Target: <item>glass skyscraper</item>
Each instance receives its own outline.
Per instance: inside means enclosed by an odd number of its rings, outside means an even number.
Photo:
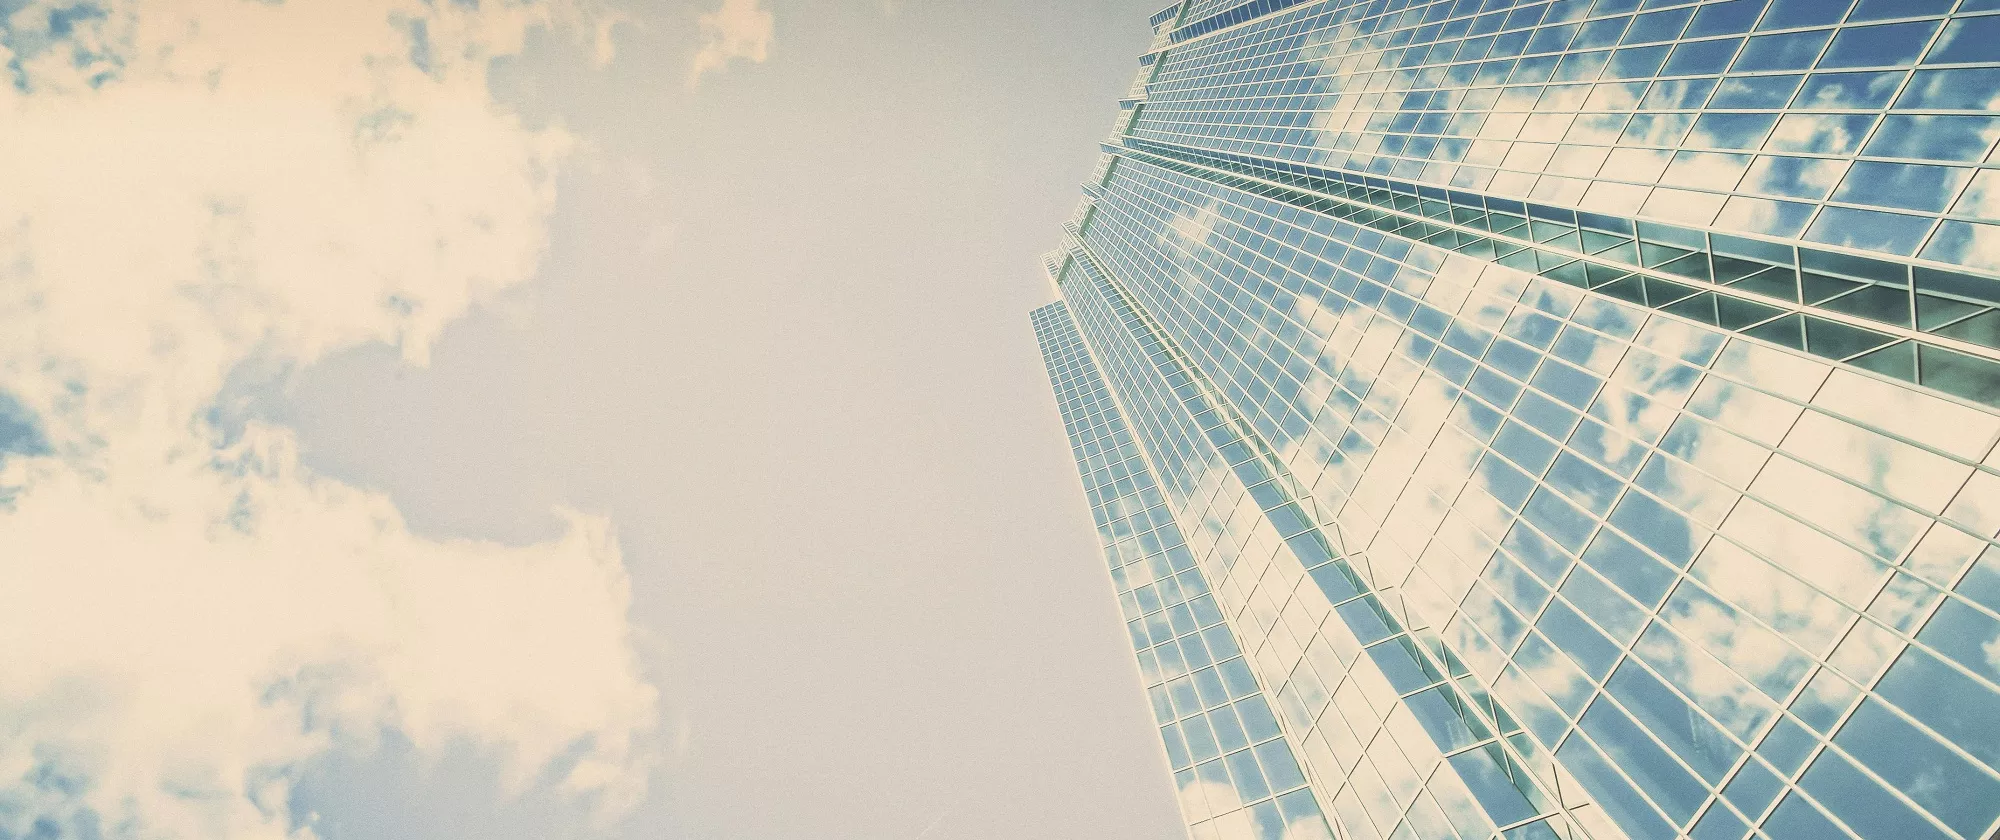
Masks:
[[[2000,0],[1184,0],[1152,17],[1156,37],[1047,269],[1061,299],[1032,314],[1191,836],[1200,840],[1354,839],[1990,840],[2000,812],[2000,189]]]

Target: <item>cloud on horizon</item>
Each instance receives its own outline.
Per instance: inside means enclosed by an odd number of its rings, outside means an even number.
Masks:
[[[426,751],[469,738],[508,757],[505,779],[520,787],[545,777],[611,815],[643,796],[657,696],[633,655],[626,576],[610,522],[571,512],[562,537],[526,547],[412,536],[391,501],[301,468],[292,431],[263,423],[227,435],[209,420],[232,373],[295,370],[344,348],[380,340],[420,365],[446,324],[533,274],[545,246],[556,175],[574,143],[559,129],[529,129],[490,100],[487,61],[519,51],[530,28],[547,25],[580,33],[609,55],[599,10],[574,4],[469,4],[390,0],[275,4],[229,0],[28,0],[0,21],[0,288],[0,572],[0,650],[0,836],[301,838],[312,830],[291,824],[287,797],[313,758],[394,732]]]

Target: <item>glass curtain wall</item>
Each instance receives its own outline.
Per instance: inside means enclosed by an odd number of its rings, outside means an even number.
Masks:
[[[1047,269],[1061,300],[1033,314],[1192,838],[1510,838],[1992,839],[2000,813],[2000,244],[2000,159],[2000,3],[1993,0],[1322,0],[1186,0],[1151,17],[1156,37]]]

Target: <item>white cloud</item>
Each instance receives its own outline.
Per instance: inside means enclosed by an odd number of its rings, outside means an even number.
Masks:
[[[254,425],[231,441],[204,420],[230,372],[247,363],[285,370],[357,343],[387,340],[419,364],[443,327],[475,304],[531,277],[544,245],[556,171],[572,142],[560,130],[530,130],[489,101],[487,59],[519,50],[528,28],[545,23],[602,38],[588,8],[384,0],[278,4],[220,0],[126,0],[102,6],[35,0],[0,22],[0,65],[19,64],[0,92],[0,387],[36,417],[47,454],[9,456],[0,472],[0,651],[0,834],[27,835],[38,819],[78,834],[88,822],[105,837],[300,837],[286,823],[290,781],[311,757],[394,726],[424,749],[469,736],[506,753],[517,785],[555,766],[565,787],[614,809],[642,794],[655,699],[632,654],[625,574],[608,522],[572,513],[565,536],[522,548],[411,536],[388,500],[301,469],[289,430]]]
[[[774,29],[774,16],[760,5],[760,0],[722,0],[721,7],[699,16],[702,43],[692,60],[688,81],[690,87],[696,85],[704,74],[721,69],[733,59],[746,59],[756,64],[766,60]]]

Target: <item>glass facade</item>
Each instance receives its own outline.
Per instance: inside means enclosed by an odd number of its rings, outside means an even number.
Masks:
[[[1993,840],[2000,820],[2000,234],[2000,3],[1995,0],[1184,0],[1152,16],[1156,37],[1048,269],[1061,300],[1032,315],[1192,836],[1201,840],[1509,838]]]

